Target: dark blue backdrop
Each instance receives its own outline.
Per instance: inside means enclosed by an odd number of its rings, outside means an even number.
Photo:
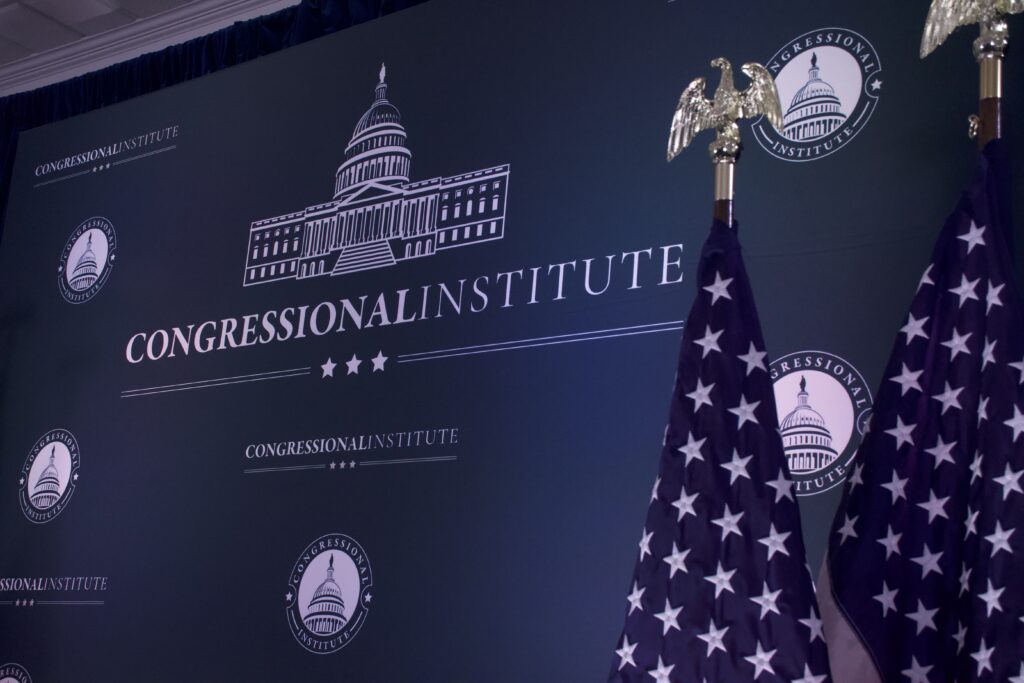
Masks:
[[[844,358],[874,389],[940,224],[970,172],[976,151],[963,132],[977,93],[969,32],[961,32],[925,63],[916,57],[927,2],[734,2],[700,10],[683,2],[508,1],[436,0],[365,25],[20,135],[0,258],[0,660],[18,662],[38,681],[122,680],[589,681],[604,677],[626,606],[627,586],[656,469],[678,344],[679,322],[693,299],[693,268],[710,220],[711,172],[703,139],[670,166],[663,161],[668,125],[680,91],[696,74],[711,76],[709,57],[767,61],[797,36],[828,26],[853,30],[870,41],[884,65],[882,93],[871,118],[842,150],[813,162],[791,163],[764,152],[748,130],[737,182],[745,254],[771,358],[812,350]],[[242,286],[254,248],[252,222],[330,203],[349,137],[372,102],[382,61],[387,63],[387,93],[409,135],[413,181],[452,176],[481,190],[473,171],[509,167],[502,238],[362,272]],[[357,540],[373,570],[373,596],[360,631],[338,652],[319,656],[303,649],[289,625],[293,571],[312,542],[332,533]],[[125,357],[130,339],[160,331],[243,317],[363,297],[368,298],[361,327],[348,318],[346,331],[133,363]],[[45,434],[72,432],[82,453],[77,483],[62,512],[39,525],[28,519],[19,497],[41,474],[26,471]],[[69,304],[58,285],[77,227],[99,215],[116,231],[116,257],[101,288],[84,303]],[[48,162],[171,126],[176,135],[141,149],[57,173],[44,170]],[[811,564],[819,563],[838,490],[800,500]],[[354,436],[352,453],[247,458],[251,446]],[[458,444],[357,449],[359,436],[458,428]],[[415,313],[429,291],[428,319],[395,323],[401,290]],[[29,581],[64,577],[103,576],[104,590]],[[612,279],[604,294],[586,291],[587,258],[600,291],[610,254]],[[441,298],[440,283],[455,292],[466,281],[461,311]],[[1022,90],[1008,86],[1008,122],[1020,111]],[[158,393],[139,390],[188,382],[204,388]],[[390,324],[370,314],[383,293]],[[1011,157],[1021,158],[1020,138],[1009,125]],[[240,382],[273,371],[281,377]]]

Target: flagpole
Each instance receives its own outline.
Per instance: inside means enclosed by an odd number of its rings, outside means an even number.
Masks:
[[[991,140],[1002,138],[1002,67],[1008,41],[1008,29],[1005,16],[999,16],[991,20],[981,22],[981,34],[973,45],[974,55],[979,63],[980,77],[979,108],[978,115],[971,117],[970,124],[971,136],[977,138],[980,150],[984,148]]]
[[[733,221],[735,166],[742,148],[741,144],[728,140],[723,140],[723,144],[711,144],[711,156],[714,168],[714,195],[713,218],[731,226]]]

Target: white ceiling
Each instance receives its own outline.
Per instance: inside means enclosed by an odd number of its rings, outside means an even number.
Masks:
[[[238,21],[270,13],[297,4],[299,0],[0,0],[0,96],[31,89],[88,72],[212,32]]]

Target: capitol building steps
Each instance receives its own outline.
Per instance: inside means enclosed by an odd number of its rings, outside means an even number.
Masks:
[[[334,276],[376,268],[394,265],[396,262],[390,246],[387,241],[380,240],[371,242],[351,245],[344,248],[337,261],[331,273]]]

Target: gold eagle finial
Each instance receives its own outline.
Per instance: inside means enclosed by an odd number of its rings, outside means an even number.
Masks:
[[[1024,0],[933,0],[927,18],[920,49],[921,58],[926,57],[947,39],[958,27],[979,23],[985,28],[1009,14],[1015,14],[1024,11]]]
[[[672,120],[667,156],[669,162],[689,145],[697,134],[706,129],[716,129],[717,138],[710,146],[712,156],[716,157],[723,152],[732,156],[738,154],[740,144],[739,131],[736,121],[741,118],[750,118],[763,115],[777,131],[781,129],[783,119],[776,83],[764,65],[756,63],[743,64],[741,71],[750,79],[750,84],[744,91],[738,91],[735,86],[730,62],[722,57],[711,61],[712,66],[721,69],[721,80],[711,100],[704,97],[705,79],[701,77],[694,79],[681,95]]]

